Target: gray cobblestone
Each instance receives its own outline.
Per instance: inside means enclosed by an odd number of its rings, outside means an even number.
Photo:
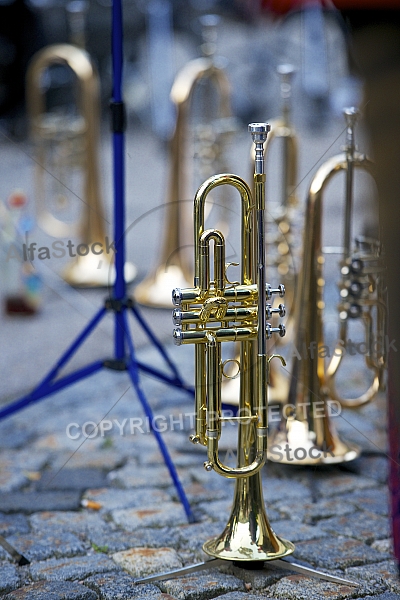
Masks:
[[[94,547],[104,548],[106,552],[117,552],[136,547],[142,547],[155,548],[164,547],[176,543],[177,535],[175,528],[171,527],[163,527],[154,529],[150,528],[138,529],[133,532],[127,532],[119,530],[110,532],[100,531],[98,532],[94,531],[89,533],[89,538]]]
[[[16,588],[20,586],[20,576],[18,568],[14,565],[9,564],[5,563],[0,563],[0,593],[9,592]]]
[[[153,598],[158,599],[160,595],[160,589],[154,585],[150,584],[144,584],[136,585],[133,577],[128,574],[127,573],[108,573],[92,576],[83,581],[84,584],[95,591],[101,596],[102,600],[140,600],[146,598]]]
[[[12,535],[16,533],[28,533],[30,529],[28,521],[26,516],[21,514],[8,514],[0,513],[0,535],[6,537]]]
[[[73,556],[79,554],[84,554],[87,550],[84,543],[75,535],[66,531],[45,532],[37,531],[29,534],[18,534],[8,537],[7,541],[31,561],[38,561],[53,557]]]
[[[255,590],[262,590],[275,583],[289,573],[273,567],[273,560],[270,564],[266,564],[264,568],[255,570],[249,569],[244,569],[234,565],[231,568],[233,574],[237,577],[243,580],[246,584],[251,585],[251,588]]]
[[[329,569],[342,568],[381,561],[389,557],[356,540],[340,537],[330,537],[317,540],[313,540],[296,544],[296,557],[309,562],[319,567]]]
[[[153,466],[151,470],[152,476],[149,478],[149,468],[145,466],[138,466],[130,462],[120,469],[113,471],[108,474],[108,480],[113,486],[123,488],[139,488],[152,486],[161,487],[167,487],[171,485],[171,477],[167,468],[165,465]],[[178,474],[182,482],[188,481],[188,475],[186,470],[178,470]]]
[[[392,592],[400,593],[400,580],[396,563],[392,560],[390,560],[366,566],[349,567],[346,571],[346,576],[352,579],[362,582],[367,582],[373,585],[383,585]]]
[[[285,499],[283,504],[278,504],[280,510],[288,519],[301,521],[307,524],[314,524],[320,520],[334,516],[340,516],[352,513],[354,513],[356,509],[354,505],[348,502],[342,501],[342,497],[337,497],[335,500],[323,499],[313,503],[308,502],[293,504],[286,503]]]
[[[159,527],[177,525],[187,522],[187,517],[181,504],[169,502],[161,505],[148,505],[139,509],[122,509],[112,511],[112,517],[116,524],[130,532],[142,527]]]
[[[50,559],[45,561],[32,564],[30,568],[31,576],[34,581],[44,580],[51,581],[79,580],[97,573],[103,573],[117,569],[117,567],[111,559],[102,554],[94,554],[92,555],[62,559]]]
[[[109,489],[87,490],[84,495],[84,498],[101,503],[101,512],[106,512],[117,509],[125,509],[137,507],[142,507],[149,504],[154,505],[170,501],[171,499],[168,493],[164,490],[153,488],[144,488],[137,489]]]
[[[340,494],[372,488],[377,486],[377,483],[374,479],[350,474],[345,474],[332,471],[319,474],[319,476],[316,480],[316,486],[319,493],[325,497],[336,496]]]
[[[379,488],[373,489],[366,489],[361,491],[343,495],[340,499],[354,505],[359,509],[373,512],[386,517],[389,513],[389,496],[387,487],[380,486]]]
[[[349,516],[334,517],[320,522],[320,527],[325,530],[336,535],[341,535],[354,538],[369,544],[376,540],[388,538],[389,532],[389,524],[388,519],[370,512],[360,511]]]
[[[80,584],[68,582],[62,582],[54,583],[48,582],[44,583],[41,582],[35,583],[23,587],[6,595],[4,600],[98,600],[98,595],[93,591]]]
[[[320,539],[326,536],[328,534],[318,525],[312,526],[294,521],[282,520],[280,521],[273,521],[273,528],[276,534],[293,542],[297,542],[315,539]]]
[[[0,493],[0,511],[7,513],[19,512],[26,513],[32,513],[40,511],[74,510],[80,507],[80,492],[58,491],[50,491],[48,492],[26,492],[22,494],[13,492],[7,493]]]
[[[85,511],[73,512],[75,511],[47,511],[40,512],[30,516],[30,522],[33,530],[39,532],[61,530],[67,530],[72,533],[77,534],[88,535],[90,531],[98,531],[109,530],[110,526],[96,513]]]
[[[244,590],[244,583],[239,579],[234,576],[221,573],[215,570],[205,573],[158,582],[161,590],[170,594],[174,597],[180,600],[206,600],[210,598],[214,598],[221,594],[232,591]]]
[[[270,592],[279,599],[286,600],[321,600],[325,599],[334,600],[338,600],[346,598],[353,598],[357,595],[356,588],[350,586],[331,583],[318,580],[305,578],[300,575],[291,575],[282,579],[270,588]]]
[[[359,471],[360,475],[370,478],[374,479],[378,482],[383,484],[387,483],[388,477],[388,460],[386,457],[376,456],[362,456],[357,460],[357,464]]]
[[[155,549],[143,548],[134,548],[113,554],[112,557],[115,563],[127,571],[136,578],[138,578],[155,573],[161,573],[173,569],[182,567],[182,562],[178,554],[173,548],[163,547]]]
[[[49,490],[84,490],[89,488],[104,487],[108,484],[105,473],[101,469],[87,468],[64,468],[60,471],[55,470],[45,471],[42,476],[36,487],[38,491]]]

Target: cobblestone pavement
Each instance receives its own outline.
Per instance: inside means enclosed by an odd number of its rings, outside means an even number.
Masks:
[[[386,478],[384,398],[354,414],[342,413],[337,428],[364,448],[363,456],[347,466],[318,469],[268,464],[262,474],[268,516],[276,532],[295,543],[297,560],[358,582],[359,588],[328,583],[268,567],[256,572],[230,567],[145,585],[136,585],[134,579],[207,559],[201,548],[206,539],[221,532],[228,518],[233,495],[233,482],[203,469],[204,449],[198,450],[187,441],[193,418],[193,401],[183,391],[174,391],[155,380],[143,376],[143,388],[150,399],[158,427],[166,443],[198,522],[189,525],[156,442],[126,374],[104,371],[59,393],[49,406],[47,399],[0,424],[1,491],[0,496],[0,533],[31,562],[26,566],[16,566],[4,550],[0,550],[0,595],[6,599],[59,599],[70,600],[158,598],[194,599],[221,598],[232,600],[244,598],[309,599],[374,598],[384,600],[400,599],[400,583],[391,555]],[[191,348],[167,348],[189,382],[194,374]],[[234,453],[236,430],[227,426],[222,438],[222,456]],[[162,366],[155,349],[141,350],[141,360]],[[90,432],[104,418],[102,426]]]

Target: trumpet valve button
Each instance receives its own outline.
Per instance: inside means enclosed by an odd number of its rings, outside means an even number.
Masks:
[[[200,443],[200,437],[198,435],[194,434],[193,434],[189,436],[189,440],[194,444],[196,444]]]
[[[206,461],[205,463],[204,461],[204,467],[206,471],[211,472],[209,471],[213,470],[213,465],[210,461]]]
[[[177,308],[179,309],[174,309],[173,312],[172,316],[173,322],[174,325],[179,326],[182,324],[182,313],[181,309]]]
[[[182,303],[182,292],[180,288],[175,288],[172,292],[172,302],[174,306],[180,306]]]
[[[180,346],[182,343],[182,333],[181,329],[177,328],[178,329],[174,329],[173,334],[174,344],[178,346]]]

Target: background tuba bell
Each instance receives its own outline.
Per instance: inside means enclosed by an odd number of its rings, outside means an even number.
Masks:
[[[273,433],[268,459],[291,464],[333,464],[353,460],[359,456],[360,448],[342,440],[336,432],[330,417],[341,410],[332,380],[341,362],[347,340],[347,320],[359,318],[364,322],[367,348],[366,364],[372,370],[373,380],[368,390],[357,399],[349,402],[358,405],[372,398],[378,390],[383,372],[384,355],[376,357],[372,353],[373,340],[383,335],[384,297],[378,295],[383,289],[383,268],[379,252],[380,245],[376,243],[364,253],[360,246],[353,255],[350,246],[353,170],[359,169],[373,175],[373,167],[370,160],[355,150],[354,133],[357,111],[352,108],[344,111],[347,128],[347,139],[344,152],[326,161],[318,170],[311,183],[308,194],[305,219],[303,264],[300,272],[297,301],[295,347],[288,400],[284,408],[279,428]],[[324,304],[323,293],[325,283],[323,270],[325,259],[323,255],[322,234],[323,196],[329,181],[339,172],[344,172],[346,176],[344,258],[341,263],[342,281],[340,285],[342,301],[339,307],[340,315],[340,333],[343,337],[336,347],[330,365],[326,369],[323,323]],[[371,325],[373,310],[377,315],[377,334],[373,333]],[[294,453],[294,457],[282,456],[282,450],[287,447]],[[340,396],[340,403],[346,404]]]
[[[27,70],[27,105],[30,128],[35,150],[36,205],[38,225],[49,235],[56,238],[79,237],[82,251],[66,269],[63,276],[66,281],[74,286],[91,287],[112,285],[114,279],[113,252],[106,253],[105,217],[101,197],[98,159],[100,110],[99,79],[88,53],[83,49],[71,44],[56,44],[44,48],[34,55]],[[63,91],[63,98],[53,99],[54,106],[48,107],[49,100],[46,96],[46,82],[51,68],[60,68],[71,82],[70,90]],[[129,281],[133,281],[136,271],[134,265],[126,264],[126,276]],[[104,250],[100,257],[90,250],[93,243],[101,244]],[[76,24],[79,13],[70,10]],[[75,39],[81,39],[78,34],[75,27],[73,31]]]
[[[192,442],[206,445],[209,459],[204,464],[206,471],[214,470],[223,476],[236,479],[235,494],[230,518],[222,534],[206,542],[202,548],[208,554],[222,559],[240,561],[260,561],[271,560],[291,554],[294,549],[293,544],[276,536],[270,525],[265,511],[260,471],[266,460],[267,438],[267,386],[269,363],[274,356],[267,355],[267,340],[274,332],[284,336],[285,329],[282,323],[273,328],[266,319],[275,311],[267,302],[275,294],[284,295],[284,288],[280,285],[274,291],[266,282],[265,258],[264,217],[265,175],[263,171],[263,147],[269,127],[265,122],[248,125],[256,148],[254,184],[255,199],[245,181],[236,175],[224,174],[211,177],[200,186],[194,201],[195,272],[194,287],[174,290],[173,301],[178,308],[174,310],[174,323],[179,326],[173,331],[176,344],[195,344],[195,390],[196,418],[195,433],[191,438]],[[219,230],[204,228],[205,201],[211,190],[224,185],[232,186],[240,192],[242,209],[241,246],[241,281],[236,284],[228,283],[225,273],[225,239]],[[240,402],[238,416],[233,418],[238,424],[238,455],[236,468],[222,464],[218,451],[223,421],[230,419],[221,416],[221,383],[224,367],[221,357],[221,346],[224,341],[239,341],[241,346],[240,361]],[[213,269],[210,261],[213,247],[214,257]]]
[[[233,124],[230,105],[230,86],[224,69],[218,65],[214,57],[216,45],[216,28],[219,18],[215,15],[205,15],[202,19],[204,41],[202,47],[204,56],[189,61],[177,74],[171,90],[171,98],[176,110],[176,125],[170,144],[170,166],[168,196],[166,202],[165,230],[163,245],[158,265],[151,274],[136,286],[133,297],[141,304],[161,308],[170,308],[172,287],[177,284],[181,287],[189,286],[192,269],[191,259],[188,250],[192,248],[193,238],[189,235],[192,212],[187,198],[193,198],[194,165],[199,164],[201,180],[210,175],[210,170],[217,163],[221,163],[226,135],[232,132]],[[189,138],[191,129],[195,140],[190,145]]]

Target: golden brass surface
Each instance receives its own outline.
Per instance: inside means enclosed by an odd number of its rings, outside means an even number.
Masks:
[[[275,290],[264,283],[265,251],[263,225],[265,185],[265,176],[255,172],[255,198],[246,182],[238,176],[230,174],[215,175],[201,185],[194,199],[195,274],[193,287],[172,292],[174,304],[179,307],[179,327],[173,331],[176,344],[195,344],[195,432],[190,441],[207,446],[207,459],[205,469],[236,480],[233,504],[229,520],[221,535],[206,542],[203,547],[206,554],[226,560],[255,561],[273,560],[291,554],[294,549],[293,544],[276,536],[269,523],[265,508],[262,491],[261,470],[266,460],[267,440],[267,383],[270,357],[266,353],[266,339],[274,333],[284,334],[284,326],[273,327],[264,321],[268,313],[266,301],[275,293],[284,296],[284,289],[281,285]],[[225,238],[217,229],[205,229],[204,223],[206,198],[213,189],[225,185],[233,186],[241,196],[241,275],[239,284],[228,283],[225,273]],[[224,419],[221,408],[221,383],[224,367],[221,357],[221,345],[224,340],[240,340],[240,398],[239,411],[235,421],[238,425],[237,466],[223,464],[219,455],[219,445]],[[253,124],[253,130],[261,129],[265,137],[268,130],[266,124]],[[258,153],[262,152],[259,141],[255,141]],[[259,295],[259,289],[265,289],[265,294]]]
[[[353,460],[359,456],[360,448],[341,439],[335,429],[331,416],[339,412],[340,406],[358,406],[372,399],[380,387],[383,378],[384,356],[376,358],[372,350],[372,343],[383,335],[385,307],[384,297],[377,292],[383,293],[382,266],[378,251],[371,255],[370,251],[354,254],[349,242],[353,168],[373,174],[372,164],[366,157],[355,150],[353,130],[356,116],[354,109],[349,109],[345,112],[348,128],[348,141],[345,152],[331,158],[320,167],[311,182],[307,199],[303,247],[303,263],[300,272],[296,301],[297,307],[295,319],[296,326],[295,345],[297,351],[293,357],[289,392],[279,427],[272,434],[267,457],[273,461],[302,465],[336,464]],[[345,256],[341,263],[342,275],[348,272],[342,268],[351,265],[354,258],[363,262],[366,269],[356,281],[362,286],[362,292],[355,297],[353,305],[345,293],[339,309],[341,317],[340,328],[341,341],[328,367],[325,362],[324,354],[316,349],[324,347],[323,319],[324,261],[322,239],[322,222],[324,193],[329,182],[338,172],[345,172],[346,178]],[[356,317],[364,320],[368,350],[365,362],[372,372],[372,382],[367,391],[358,398],[346,400],[336,392],[335,378],[343,357],[337,350],[344,347],[347,341],[347,319],[353,316],[349,313],[357,303],[358,308]],[[378,315],[377,338],[371,332],[372,310],[375,306]],[[308,349],[316,348],[314,357],[308,354]],[[342,289],[348,289],[347,283],[343,281]],[[284,453],[285,448],[289,448],[291,453]],[[340,403],[334,408],[333,400]]]
[[[193,176],[192,171],[195,158],[189,150],[188,133],[190,128],[191,112],[194,96],[198,88],[205,83],[215,88],[218,99],[217,119],[221,123],[231,118],[230,101],[230,86],[224,70],[216,65],[212,57],[199,57],[188,62],[177,75],[171,91],[171,98],[176,110],[176,123],[169,150],[170,160],[169,187],[165,210],[164,240],[157,267],[135,288],[134,297],[140,304],[154,307],[171,309],[171,290],[173,286],[188,287],[192,271],[192,266],[188,250],[193,247],[193,239],[187,232],[191,230],[188,226],[192,219],[191,203],[185,200],[192,197],[193,191],[188,192]],[[217,132],[210,121],[206,130],[199,133],[196,154],[205,155],[208,151],[213,157],[211,164],[215,161],[224,131]]]

